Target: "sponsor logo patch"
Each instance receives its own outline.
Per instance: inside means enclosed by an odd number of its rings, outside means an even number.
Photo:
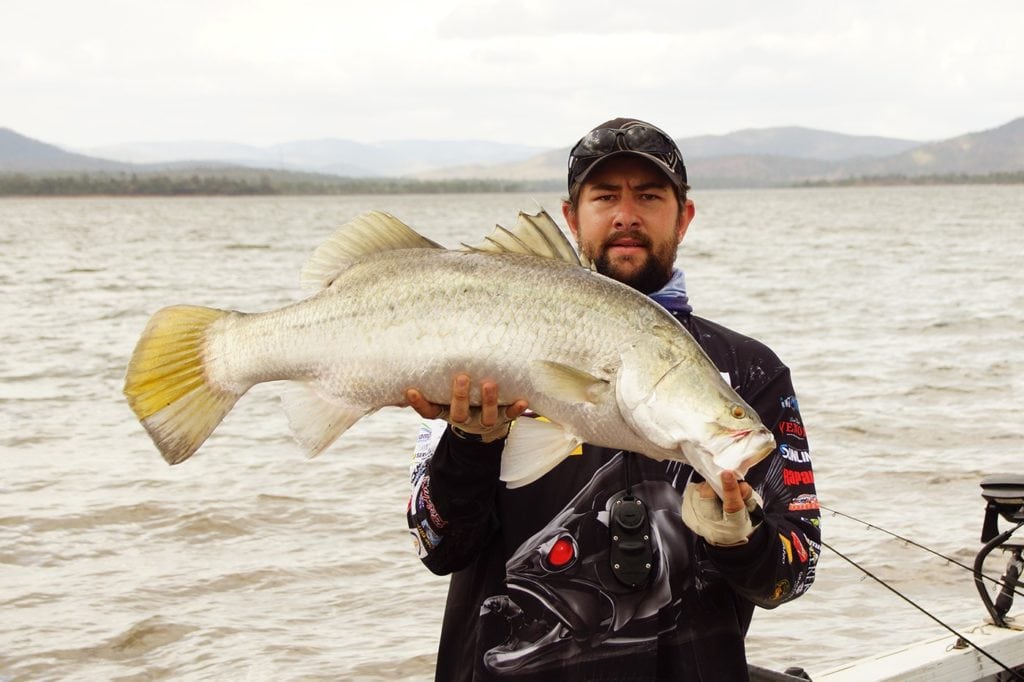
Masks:
[[[787,460],[795,463],[802,464],[811,463],[810,454],[808,450],[797,449],[785,444],[779,446],[779,453]]]
[[[779,537],[783,547],[785,556],[785,562],[787,565],[792,563],[793,559],[793,549],[792,544],[788,538],[784,535],[780,533]]]
[[[799,471],[785,468],[781,471],[784,484],[788,486],[810,485],[814,484],[814,476],[813,471],[807,470]]]
[[[817,510],[820,508],[817,496],[812,494],[804,494],[792,499],[788,507],[789,511],[812,510]]]
[[[779,580],[776,584],[770,599],[773,601],[781,601],[787,596],[788,596],[791,590],[791,583],[787,580]]]
[[[803,425],[796,421],[783,421],[778,424],[779,429],[783,434],[796,436],[802,439],[806,437],[806,433]]]

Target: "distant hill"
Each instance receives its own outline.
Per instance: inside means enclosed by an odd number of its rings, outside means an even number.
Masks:
[[[938,142],[925,143],[891,138],[854,136],[796,127],[747,130],[720,136],[701,136],[677,140],[685,158],[691,185],[698,188],[784,186],[809,182],[836,181],[865,176],[891,177],[895,176],[918,177],[926,175],[982,175],[991,173],[1024,171],[1024,117],[994,129],[969,134]],[[486,172],[486,177],[539,180],[565,178],[568,147],[515,163],[481,169],[469,168],[450,168],[432,173],[429,177],[465,177],[465,172]]]
[[[473,140],[437,141],[412,140],[383,142],[368,144],[340,139],[315,139],[290,142],[263,147],[213,141],[169,142],[145,142],[98,147],[87,150],[90,154],[115,160],[149,164],[188,160],[212,161],[241,166],[329,174],[353,177],[408,176],[442,167],[465,164],[499,164],[523,160],[541,152],[544,148]]]
[[[801,127],[778,127],[762,129],[747,129],[723,135],[709,135],[685,138],[677,141],[687,160],[692,159],[757,155],[833,161],[862,157],[876,157],[897,154],[921,145],[920,141],[872,136],[855,136]]]
[[[691,177],[702,186],[755,186],[829,175],[832,162],[868,157],[872,158],[895,154],[920,146],[922,142],[895,138],[849,135],[800,127],[779,127],[760,129],[747,129],[723,135],[706,135],[677,139]],[[465,166],[440,169],[420,175],[431,179],[467,177],[479,173],[485,177],[535,180],[565,177],[569,147],[542,153],[519,162],[487,167]]]
[[[68,152],[56,146],[27,137],[7,128],[0,128],[0,172],[69,172],[112,171],[125,170],[131,166],[113,161]]]
[[[1002,172],[1024,171],[1024,116],[1001,126],[988,130],[966,134],[946,140],[922,145],[896,155],[879,159],[842,163],[841,170],[843,175],[863,176],[896,175],[918,176],[924,175],[963,174],[969,175]]]
[[[695,188],[764,187],[792,185],[810,178],[819,179],[831,178],[834,162],[813,159],[763,155],[732,155],[730,156],[697,158],[687,162],[689,183]]]
[[[387,187],[389,178],[433,183],[450,182],[530,183],[556,187],[564,185],[569,147],[552,149],[478,141],[440,141],[400,140],[370,144],[338,139],[305,140],[264,147],[220,142],[148,143],[102,148],[117,160],[79,154],[0,128],[0,173],[128,172],[138,174],[169,171],[178,174],[193,169],[266,169],[274,172],[280,186],[295,187],[310,175],[378,179]],[[892,138],[850,135],[799,127],[747,129],[725,135],[689,137],[678,140],[686,161],[691,183],[695,188],[781,186],[810,183],[846,182],[868,178],[955,177],[1024,172],[1024,116],[999,127],[930,143]]]
[[[487,165],[475,164],[455,165],[417,173],[416,177],[423,179],[439,180],[465,178],[469,177],[491,179],[531,180],[531,181],[560,179],[564,182],[567,172],[567,159],[570,148],[563,148],[543,152],[525,159],[508,163]]]

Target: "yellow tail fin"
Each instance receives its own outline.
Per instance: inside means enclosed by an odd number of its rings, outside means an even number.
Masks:
[[[205,374],[203,351],[206,334],[212,324],[230,313],[223,310],[190,306],[173,306],[159,311],[151,318],[136,347],[127,369],[124,392],[129,404],[169,464],[176,464],[185,460],[195,452],[231,409],[241,394],[225,390],[211,384]]]

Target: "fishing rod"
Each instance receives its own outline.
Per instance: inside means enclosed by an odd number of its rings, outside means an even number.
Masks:
[[[962,643],[969,646],[979,653],[987,658],[1018,680],[1024,680],[1024,674],[1017,672],[983,649],[980,645],[976,644],[905,595],[868,570],[827,543],[822,541],[822,545],[875,581],[883,587],[887,589],[948,631],[957,637],[957,644]]]
[[[869,529],[878,530],[906,544],[920,549],[974,574],[1000,587],[1005,591],[1010,588],[1013,594],[1024,597],[1024,591],[1017,589],[1017,585],[1023,585],[1018,583],[1014,586],[1014,581],[1007,581],[982,573],[977,565],[973,566],[964,563],[958,560],[889,530],[885,528],[829,507],[823,504],[819,504],[821,509],[829,512],[835,516],[843,517],[863,525]],[[1010,535],[1017,530],[1020,525],[1006,532]]]
[[[987,503],[981,538],[984,545],[971,567],[902,536],[821,504],[822,509],[862,524],[871,529],[877,529],[910,545],[921,549],[972,572],[980,596],[995,625],[1004,628],[1010,627],[1005,618],[1012,605],[1014,595],[1022,594],[1016,587],[1024,585],[1020,579],[1024,570],[1024,544],[1008,542],[1014,533],[1024,525],[1024,478],[1014,475],[997,475],[981,480],[982,494]],[[1012,669],[877,576],[827,543],[822,541],[822,545],[946,629],[957,636],[957,647],[969,646],[992,661],[1016,679],[1024,681],[1024,674]],[[997,547],[1012,553],[1002,578],[995,579],[982,573],[984,561]],[[985,589],[984,578],[1001,585],[1001,590],[994,604]],[[1015,525],[1000,533],[998,519],[1002,518]]]

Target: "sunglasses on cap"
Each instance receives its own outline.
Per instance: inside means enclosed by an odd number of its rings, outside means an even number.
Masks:
[[[686,184],[686,173],[678,147],[668,135],[656,127],[641,123],[637,123],[619,128],[598,128],[591,131],[577,142],[571,151],[568,160],[570,185],[577,178],[583,175],[598,160],[612,153],[619,152],[634,152],[652,157],[665,166],[667,171],[675,175],[681,183]]]

